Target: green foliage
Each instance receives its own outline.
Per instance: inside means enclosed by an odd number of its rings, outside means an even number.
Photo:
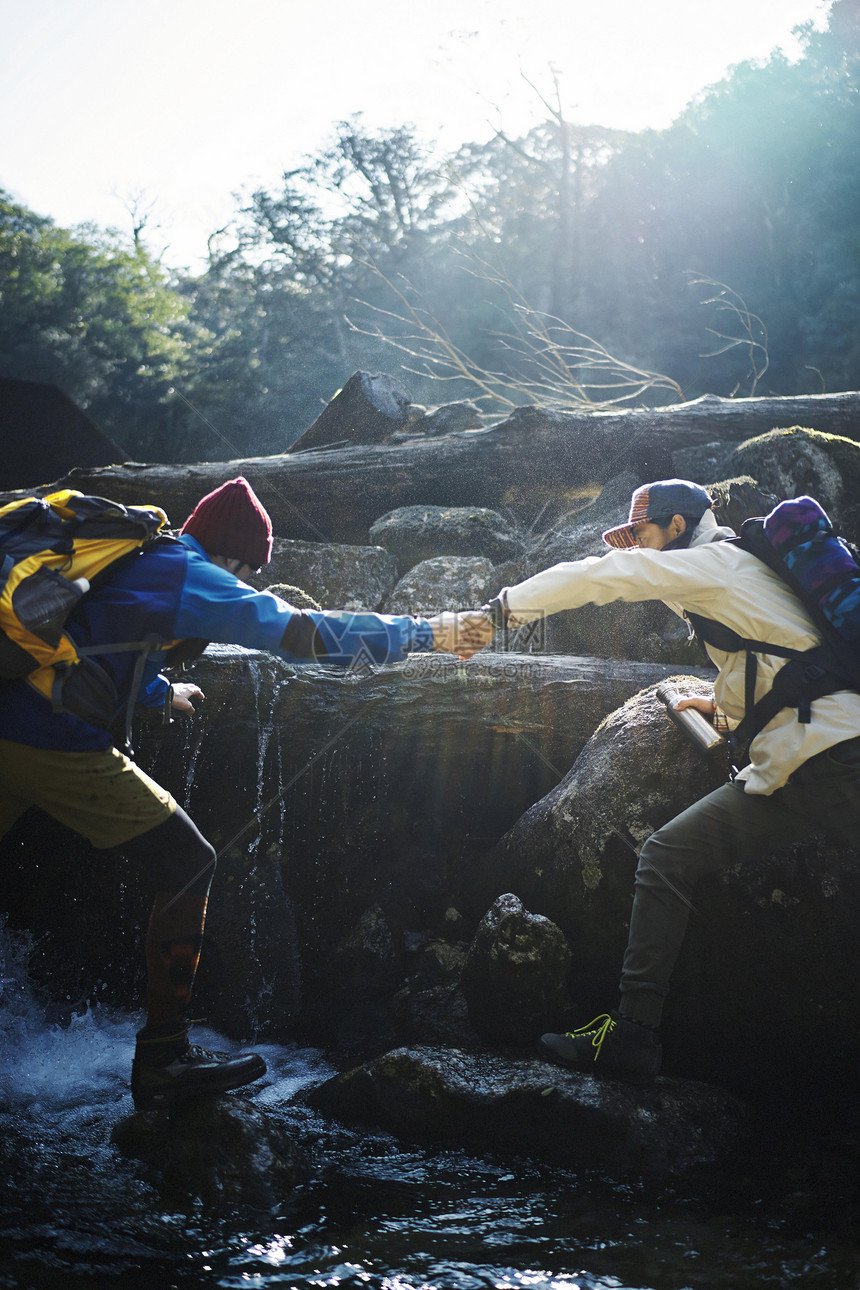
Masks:
[[[60,385],[131,454],[146,444],[163,411],[171,385],[184,376],[197,337],[188,322],[188,303],[168,285],[165,273],[140,246],[125,249],[117,236],[86,227],[71,233],[13,203],[6,194],[0,192],[0,370],[6,375]]]

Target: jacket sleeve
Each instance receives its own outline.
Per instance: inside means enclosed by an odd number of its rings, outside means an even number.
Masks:
[[[158,672],[150,681],[145,673],[136,701],[139,705],[145,708],[156,709],[164,706],[170,689],[170,683],[162,673]]]
[[[267,591],[258,592],[202,557],[191,552],[175,621],[176,639],[192,637],[268,651],[289,662],[316,660],[348,665],[361,658],[373,663],[401,662],[409,652],[432,650],[433,630],[424,619],[342,611],[298,610]]]
[[[590,604],[603,605],[616,601],[637,602],[651,600],[662,600],[680,615],[681,607],[715,618],[725,606],[726,594],[733,584],[732,564],[737,559],[733,553],[726,553],[724,543],[709,543],[702,547],[672,552],[645,549],[613,550],[604,555],[556,565],[503,592],[512,625],[529,622],[541,616]]]

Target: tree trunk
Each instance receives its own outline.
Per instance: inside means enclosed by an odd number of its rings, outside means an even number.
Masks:
[[[306,540],[366,544],[370,525],[389,510],[408,505],[509,507],[526,523],[551,502],[569,501],[598,487],[623,470],[632,469],[644,480],[673,474],[672,450],[719,441],[731,445],[775,428],[799,425],[857,440],[860,392],[805,397],[725,399],[709,396],[671,407],[604,413],[561,413],[523,406],[497,426],[430,438],[400,434],[387,443],[331,448],[230,461],[175,465],[127,464],[72,472],[58,483],[109,497],[127,504],[155,503],[165,507],[173,524],[180,525],[200,497],[230,477],[244,474],[270,512],[277,536]]]

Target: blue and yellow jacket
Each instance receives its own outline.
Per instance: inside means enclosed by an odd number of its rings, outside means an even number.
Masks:
[[[433,630],[425,619],[339,611],[297,610],[268,592],[258,592],[212,563],[196,539],[186,534],[176,540],[168,539],[138,553],[86,594],[66,626],[78,647],[153,639],[164,642],[148,659],[137,696],[140,703],[156,708],[164,702],[168,681],[161,674],[169,643],[192,638],[268,651],[287,662],[313,661],[349,665],[360,658],[375,663],[401,662],[409,652],[432,650]],[[40,748],[80,752],[105,750],[114,742],[110,733],[68,714],[53,712],[49,701],[24,680],[5,686],[0,697],[0,738]],[[127,704],[138,656],[135,652],[98,654],[99,663],[108,672],[118,692],[118,717]]]

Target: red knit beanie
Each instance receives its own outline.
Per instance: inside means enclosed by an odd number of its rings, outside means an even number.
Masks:
[[[269,515],[244,477],[240,476],[225,483],[200,500],[180,531],[195,537],[209,554],[238,559],[256,569],[270,563],[272,550],[272,527]]]

